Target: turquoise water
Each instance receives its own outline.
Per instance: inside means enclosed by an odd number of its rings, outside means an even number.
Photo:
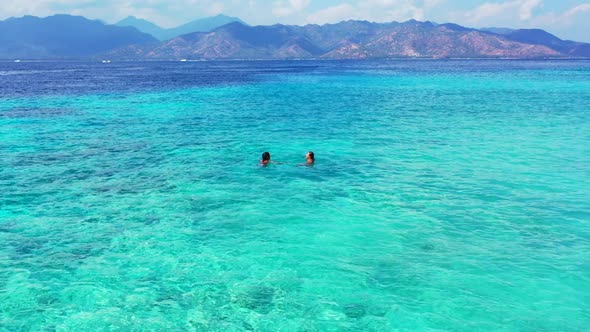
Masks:
[[[190,64],[135,63],[106,68],[92,64],[3,64],[0,68],[0,224],[0,331],[583,331],[590,323],[590,62],[410,61],[369,63],[297,62]],[[259,155],[267,149],[280,164],[258,167]],[[298,167],[308,150],[316,152],[315,167]]]

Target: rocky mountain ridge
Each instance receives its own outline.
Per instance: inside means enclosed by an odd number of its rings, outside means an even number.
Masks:
[[[278,24],[270,26],[249,26],[236,22],[228,24],[209,32],[186,34],[159,44],[141,47],[135,46],[118,50],[110,54],[113,58],[160,60],[187,59],[375,59],[398,58],[553,58],[590,57],[589,44],[564,41],[542,30],[514,30],[507,35],[463,27],[455,24],[439,24],[412,20],[407,22],[375,23],[363,21],[347,21],[335,24],[319,25],[291,26]]]

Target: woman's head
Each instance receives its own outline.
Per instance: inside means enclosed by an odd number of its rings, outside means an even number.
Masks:
[[[306,156],[306,160],[307,159],[311,161],[315,161],[315,157],[314,152],[310,151],[309,151]]]
[[[268,152],[264,152],[262,155],[262,161],[270,161],[271,157],[270,153]]]

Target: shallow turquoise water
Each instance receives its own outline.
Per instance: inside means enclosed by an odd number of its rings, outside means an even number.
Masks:
[[[13,74],[16,69],[0,69],[0,79],[21,82],[23,90],[2,88],[0,107],[0,331],[454,331],[582,331],[590,327],[590,63],[586,62],[420,62],[346,63],[341,71],[335,63],[294,64],[270,63],[264,72],[240,74],[254,64],[230,72],[240,77],[209,84],[175,84],[181,79],[156,79],[157,87],[107,78],[91,87],[87,80],[76,81],[80,88],[51,72]],[[288,163],[262,168],[257,165],[260,154],[268,149],[276,160]],[[309,149],[316,151],[316,167],[297,167]],[[74,64],[70,69],[105,76],[110,72]],[[198,78],[203,68],[174,66]],[[217,69],[224,76],[235,63],[220,63]],[[147,73],[161,64],[140,64]],[[130,73],[130,69],[115,68],[113,74]]]

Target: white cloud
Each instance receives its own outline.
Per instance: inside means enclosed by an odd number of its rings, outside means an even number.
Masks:
[[[213,2],[209,7],[207,10],[207,13],[211,15],[213,15],[220,14],[224,12],[225,8],[224,4],[221,2]]]
[[[349,4],[342,4],[335,6],[329,7],[318,11],[308,16],[308,22],[317,24],[332,23],[348,19],[357,19],[360,17],[356,16],[355,7]]]
[[[476,25],[487,24],[496,25],[501,21],[505,22],[518,20],[525,21],[532,18],[535,10],[543,6],[543,0],[510,0],[512,1],[496,2],[488,2],[481,5],[472,10],[465,12],[464,16],[467,22]]]
[[[1,11],[3,17],[30,15],[48,15],[53,14],[52,7],[68,6],[78,4],[84,4],[89,3],[90,0],[82,0],[78,1],[74,0],[31,0],[27,1],[19,0],[3,0]]]
[[[89,18],[101,19],[107,22],[114,22],[131,15],[150,20],[165,27],[171,27],[201,17],[223,13],[227,9],[225,5],[227,3],[236,8],[242,7],[244,0],[206,0],[177,0],[173,1],[163,0],[103,0],[99,1],[93,0],[3,0],[0,9],[0,19],[14,16],[33,15],[42,17],[60,13],[85,16]],[[249,1],[254,4],[254,0]]]
[[[445,0],[424,0],[423,2],[423,6],[428,9],[431,8],[435,7],[447,1]]]
[[[312,13],[307,17],[307,21],[311,23],[332,23],[348,19],[359,19],[380,22],[403,21],[411,19],[424,20],[428,11],[434,8],[444,2],[441,0],[424,0],[420,6],[416,0],[365,0],[352,3],[346,3],[326,8]]]
[[[541,28],[557,35],[562,38],[566,38],[583,41],[590,41],[588,34],[585,32],[590,30],[590,21],[587,13],[590,12],[590,2],[581,3],[560,12],[544,10],[544,1],[540,0],[508,0],[501,2],[487,2],[478,6],[471,10],[460,12],[454,12],[448,13],[446,19],[449,21],[469,26],[478,27],[487,27],[491,26],[500,27],[523,28]]]
[[[499,26],[522,27],[558,27],[561,25],[573,25],[576,21],[576,17],[583,13],[590,11],[590,3],[585,3],[577,5],[561,13],[549,12],[534,14],[545,5],[542,0],[509,0],[511,1],[497,2],[493,3],[489,2],[481,5],[472,10],[462,13],[462,15],[451,15],[451,19],[460,23],[476,26]]]
[[[582,14],[590,11],[590,3],[584,3],[571,8],[562,13],[551,12],[536,16],[531,20],[530,25],[532,27],[540,27],[549,28],[557,31],[562,30],[568,30],[573,26],[584,26],[589,27],[590,23],[586,16],[582,18]],[[589,30],[588,28],[576,29],[574,30],[581,30],[582,33]]]
[[[273,14],[278,17],[283,17],[290,16],[294,14],[302,12],[306,7],[308,7],[311,2],[310,0],[281,0],[274,3],[272,10]]]
[[[533,15],[533,11],[539,7],[542,6],[543,2],[542,0],[525,0],[527,1],[523,1],[520,5],[520,9],[519,13],[521,21],[522,20],[526,20],[530,19]]]
[[[562,15],[561,15],[563,19],[567,19],[571,18],[576,15],[590,11],[590,3],[584,3],[574,7],[567,11]]]

